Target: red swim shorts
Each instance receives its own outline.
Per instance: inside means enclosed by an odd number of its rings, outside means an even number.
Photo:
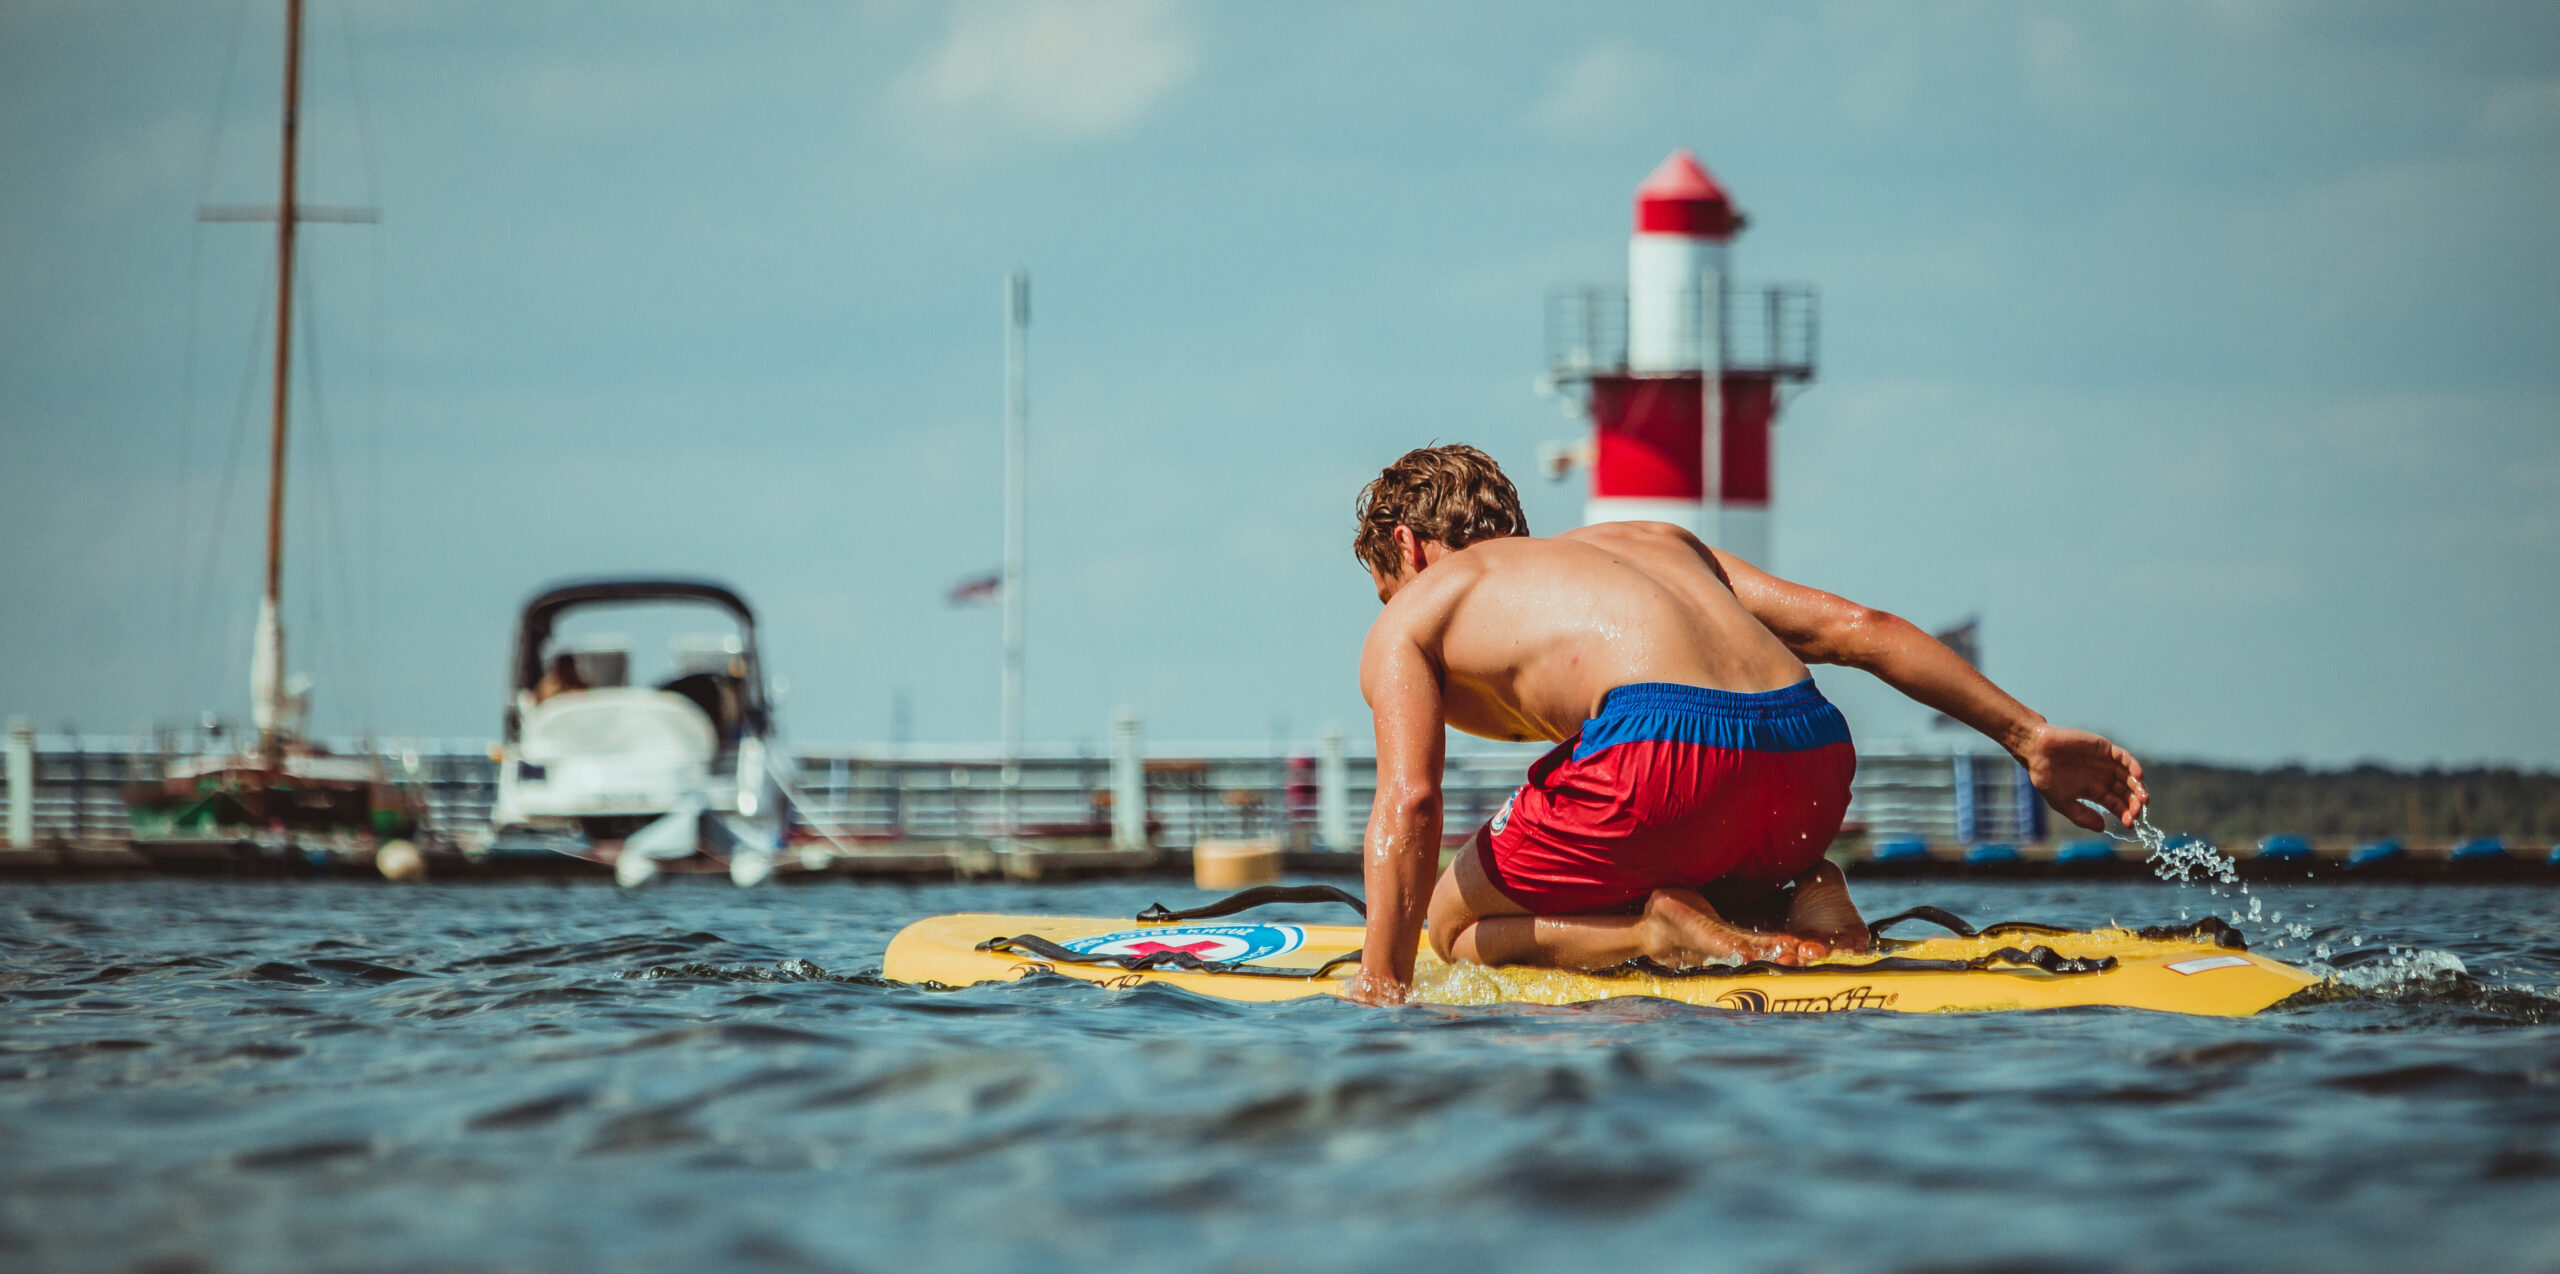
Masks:
[[[1636,683],[1608,691],[1596,717],[1530,768],[1527,782],[1479,834],[1479,863],[1501,893],[1538,915],[1622,910],[1662,886],[1704,887],[1715,880],[1779,886],[1816,866],[1837,832],[1847,806],[1857,759],[1845,720],[1809,679],[1777,691],[1738,693],[1670,683]]]

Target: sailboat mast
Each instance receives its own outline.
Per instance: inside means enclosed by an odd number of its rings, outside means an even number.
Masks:
[[[264,590],[259,615],[258,667],[252,670],[262,757],[270,771],[281,767],[283,719],[283,640],[280,616],[293,288],[298,217],[297,174],[303,0],[287,0],[287,36],[285,54],[281,157],[281,193],[276,217],[278,230],[276,315]]]

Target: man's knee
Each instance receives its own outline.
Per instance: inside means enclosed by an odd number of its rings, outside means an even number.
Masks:
[[[1482,856],[1486,851],[1481,834],[1466,841],[1436,882],[1428,911],[1428,935],[1434,951],[1445,961],[1454,962],[1462,958],[1462,944],[1483,918],[1528,914],[1528,909],[1511,900],[1492,883],[1484,869]]]
[[[1427,937],[1435,953],[1445,962],[1454,962],[1456,945],[1460,937],[1477,919],[1465,903],[1462,891],[1456,883],[1454,867],[1442,874],[1435,886],[1427,913]]]
[[[1457,940],[1467,927],[1463,924],[1446,924],[1435,918],[1429,924],[1427,934],[1431,947],[1443,963],[1456,963],[1459,959],[1455,953]]]

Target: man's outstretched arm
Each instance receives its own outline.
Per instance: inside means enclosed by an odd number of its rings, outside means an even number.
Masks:
[[[1373,630],[1362,656],[1361,684],[1374,716],[1377,754],[1376,793],[1364,843],[1363,875],[1368,914],[1361,969],[1345,992],[1350,999],[1369,1004],[1400,1004],[1410,992],[1414,965],[1437,872],[1442,835],[1442,782],[1445,742],[1439,671],[1407,633],[1383,625]]]
[[[1898,616],[1772,576],[1740,559],[1698,543],[1699,550],[1723,574],[1742,605],[1807,662],[1845,665],[1871,673],[1911,698],[1977,730],[2002,745],[2027,768],[2030,779],[2052,807],[2074,823],[2090,830],[2103,830],[2104,822],[2080,801],[2094,801],[2126,824],[2139,817],[2147,801],[2138,761],[2101,735],[2056,726],[2012,697],[1928,633]]]

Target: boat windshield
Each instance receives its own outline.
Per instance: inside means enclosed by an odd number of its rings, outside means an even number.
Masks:
[[[594,603],[559,613],[539,654],[540,680],[528,689],[537,702],[588,691],[618,688],[655,689],[693,701],[711,719],[724,745],[734,744],[756,715],[762,690],[747,632],[723,608],[696,602],[638,601]]]

